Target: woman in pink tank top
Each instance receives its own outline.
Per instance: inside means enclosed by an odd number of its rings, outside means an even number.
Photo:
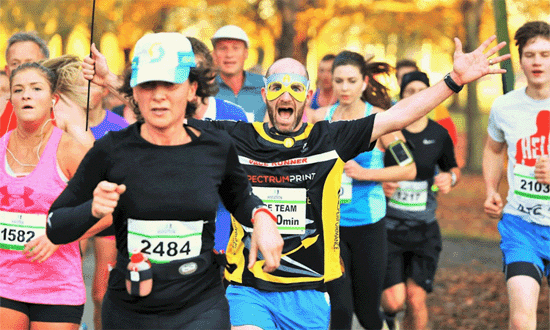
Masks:
[[[29,63],[21,66],[13,72],[10,82],[11,101],[17,118],[17,127],[0,138],[0,273],[0,324],[6,329],[78,329],[82,315],[86,295],[82,276],[80,250],[77,242],[65,245],[55,245],[46,238],[45,229],[49,207],[65,187],[67,182],[74,174],[87,149],[52,124],[50,116],[57,98],[54,92],[56,77],[52,71],[35,63]]]

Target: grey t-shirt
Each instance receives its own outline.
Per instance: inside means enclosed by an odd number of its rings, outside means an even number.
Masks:
[[[507,176],[509,187],[507,202],[504,208],[504,213],[515,215],[529,222],[533,222],[550,227],[550,186],[536,182],[534,175],[534,167],[538,158],[550,155],[550,98],[543,100],[534,100],[526,94],[526,87],[510,92],[496,99],[491,109],[488,126],[488,133],[490,138],[497,142],[506,143],[508,159]]]

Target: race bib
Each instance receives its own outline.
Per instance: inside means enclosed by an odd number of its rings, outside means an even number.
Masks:
[[[351,202],[352,198],[352,178],[351,178],[344,173],[342,175],[340,193],[339,191],[340,197],[340,203],[342,204],[346,204]]]
[[[550,186],[547,184],[538,183],[534,176],[534,167],[527,166],[519,164],[516,164],[513,171],[514,183],[514,194],[521,197],[529,199],[531,202],[539,204],[541,203],[546,204],[550,204]]]
[[[300,235],[305,233],[306,213],[306,188],[283,188],[261,187],[253,187],[253,191],[264,203],[272,213],[276,216],[278,228],[281,234],[289,234]]]
[[[46,226],[46,214],[29,214],[12,212],[0,211],[0,249],[16,251],[20,251],[24,250],[24,245],[34,239],[45,234]]]
[[[204,221],[188,221],[166,220],[142,220],[128,219],[128,245],[129,257],[136,250],[146,253],[149,260],[153,263],[167,263],[171,261],[192,258],[200,255],[202,244],[202,234]]]
[[[403,181],[399,182],[399,186],[394,193],[390,199],[389,203],[393,208],[398,209],[405,211],[414,211],[414,212],[426,210],[427,199],[428,193],[428,185],[427,181]]]

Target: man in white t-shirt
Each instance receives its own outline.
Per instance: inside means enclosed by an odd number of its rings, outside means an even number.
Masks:
[[[486,186],[487,197],[484,205],[485,211],[490,217],[502,218],[498,226],[501,237],[501,245],[510,306],[509,329],[536,329],[537,304],[542,278],[550,274],[550,162],[549,158],[550,118],[550,24],[540,21],[526,23],[516,31],[515,38],[519,51],[521,67],[527,79],[527,87],[512,91],[496,99],[491,110],[488,127],[488,136],[483,155],[483,173]],[[504,164],[506,152],[508,156],[507,176],[510,187],[505,207],[497,189],[505,168]]]

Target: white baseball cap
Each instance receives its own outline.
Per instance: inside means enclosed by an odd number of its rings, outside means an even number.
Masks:
[[[130,82],[130,86],[134,87],[139,84],[150,81],[164,81],[178,84],[183,83],[188,79],[190,68],[196,66],[194,54],[190,42],[182,33],[168,32],[160,33],[148,34],[139,39],[134,48],[134,56],[132,62],[132,73]]]
[[[244,30],[237,26],[233,25],[226,25],[217,30],[213,37],[211,39],[212,44],[215,48],[216,39],[232,39],[244,41],[247,48],[249,47],[249,39],[247,35]]]

